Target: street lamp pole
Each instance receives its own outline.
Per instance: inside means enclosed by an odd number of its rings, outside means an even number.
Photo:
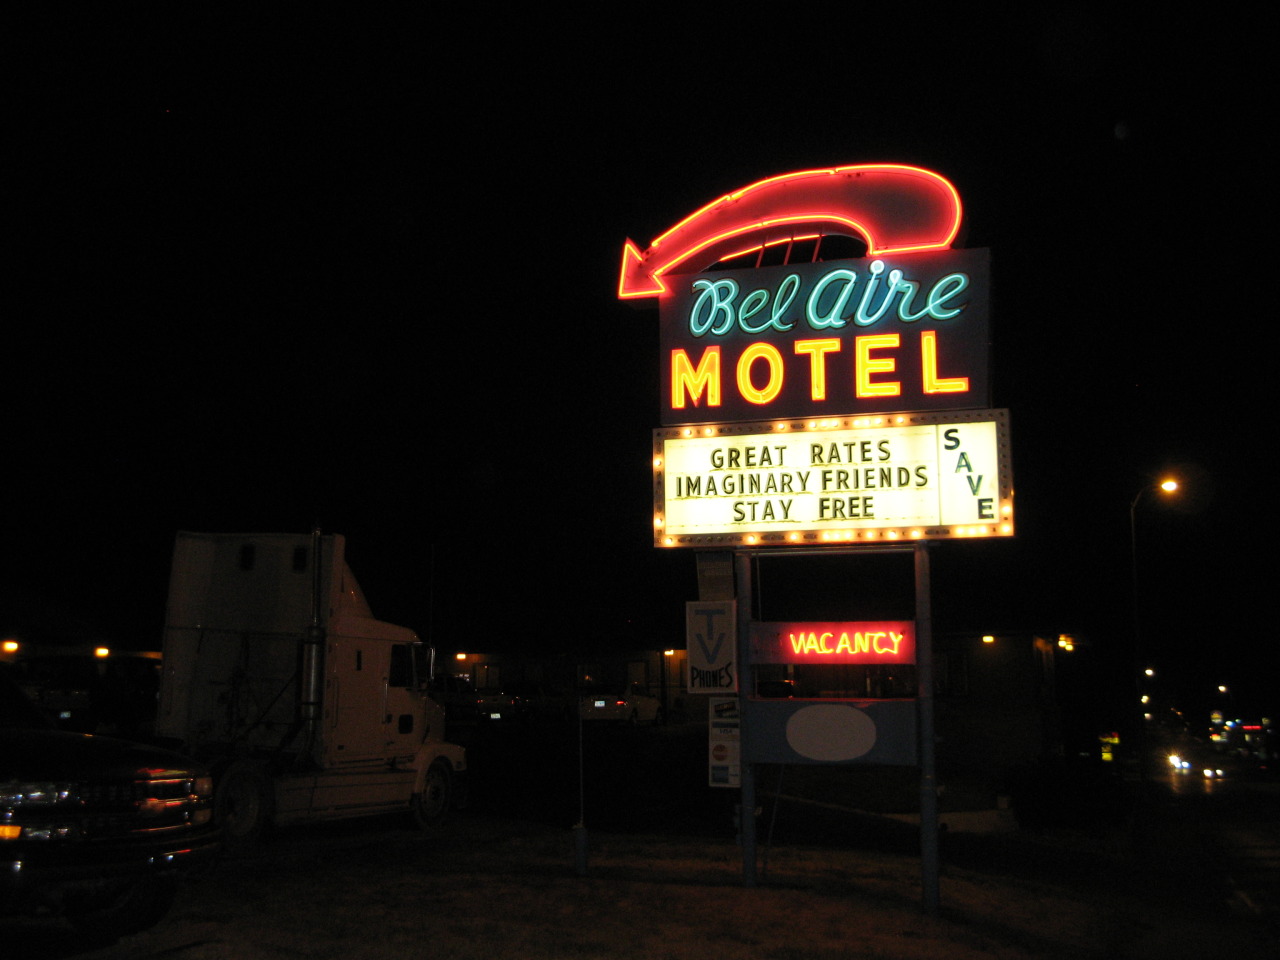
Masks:
[[[1140,779],[1146,781],[1146,706],[1142,700],[1143,650],[1141,634],[1137,543],[1136,538],[1136,513],[1139,502],[1149,490],[1158,489],[1168,494],[1178,490],[1178,483],[1172,479],[1166,479],[1157,484],[1147,484],[1140,488],[1132,500],[1130,506],[1132,622],[1134,658],[1133,668],[1138,707],[1137,752]]]

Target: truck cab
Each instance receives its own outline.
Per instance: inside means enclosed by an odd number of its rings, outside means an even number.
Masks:
[[[444,711],[428,694],[432,657],[412,630],[376,619],[345,560],[345,540],[337,535],[179,533],[176,540],[164,636],[164,661],[156,732],[214,767],[216,811],[229,846],[253,842],[268,825],[408,810],[425,826],[438,821],[463,795],[465,751],[445,740]]]

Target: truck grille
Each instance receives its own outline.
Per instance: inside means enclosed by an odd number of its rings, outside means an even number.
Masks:
[[[0,839],[53,840],[76,839],[89,841],[143,834],[160,835],[187,830],[209,822],[211,815],[211,785],[207,778],[166,778],[122,781],[66,783],[0,783]]]

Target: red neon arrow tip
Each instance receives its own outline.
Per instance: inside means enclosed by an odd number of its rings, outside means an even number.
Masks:
[[[646,270],[643,255],[634,242],[627,238],[624,244],[618,291],[619,299],[650,297],[666,292],[665,286],[655,277]]]

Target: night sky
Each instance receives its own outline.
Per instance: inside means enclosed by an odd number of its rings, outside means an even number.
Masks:
[[[1149,659],[1191,708],[1209,705],[1209,688],[1225,682],[1254,710],[1274,709],[1272,551],[1262,535],[1271,506],[1269,389],[1274,381],[1273,180],[1266,127],[1275,111],[1249,25],[1052,10],[942,16],[854,5],[749,16],[736,4],[713,16],[629,8],[581,17],[489,7],[447,17],[409,6],[190,13],[137,7],[42,26],[25,66],[23,136],[9,141],[16,191],[3,348],[4,468],[0,478],[0,626],[59,637],[101,636],[120,646],[157,646],[175,530],[339,531],[376,614],[429,634],[442,648],[557,653],[604,645],[680,646],[684,601],[697,597],[693,554],[651,547],[650,430],[657,425],[657,308],[622,305],[613,295],[624,238],[642,246],[703,203],[768,175],[869,161],[919,164],[953,180],[966,207],[960,245],[992,250],[993,405],[1011,410],[1018,535],[1014,541],[940,544],[933,557],[937,629],[1073,631],[1121,669],[1132,628],[1130,503],[1167,468],[1185,481],[1176,502],[1146,496],[1136,510],[1141,622]],[[912,587],[897,564],[794,563],[767,586],[800,599],[842,590],[873,607]]]

